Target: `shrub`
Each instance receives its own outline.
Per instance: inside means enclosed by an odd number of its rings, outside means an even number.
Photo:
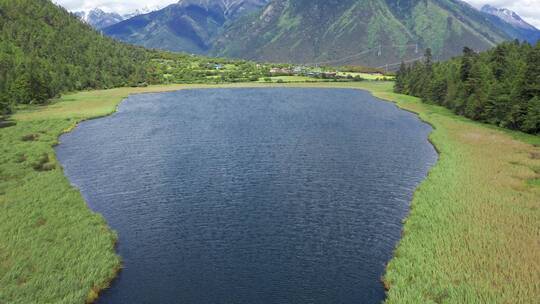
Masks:
[[[37,134],[30,134],[23,136],[21,140],[24,141],[36,141],[39,137],[39,135]]]
[[[50,158],[49,158],[48,154],[44,153],[38,160],[37,162],[32,165],[33,169],[37,171],[49,171],[55,169],[55,164],[50,162]]]

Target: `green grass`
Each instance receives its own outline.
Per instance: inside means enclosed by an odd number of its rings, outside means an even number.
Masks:
[[[479,124],[453,114],[444,108],[421,103],[417,98],[391,93],[391,82],[360,82],[356,83],[296,83],[270,86],[353,88],[367,89],[378,97],[396,102],[398,106],[417,113],[435,128],[430,138],[440,153],[439,161],[415,193],[410,214],[405,224],[403,237],[383,279],[389,291],[387,303],[533,303],[540,294],[540,190],[538,182],[540,175],[540,141],[538,137]],[[91,212],[78,191],[70,185],[55,157],[53,148],[60,134],[71,130],[79,121],[111,114],[128,94],[192,88],[219,87],[214,85],[175,85],[140,88],[127,88],[69,94],[47,106],[22,108],[13,118],[17,124],[0,130],[0,303],[82,303],[93,300],[115,275],[120,266],[120,258],[115,254],[114,245],[117,238],[107,227],[102,217]],[[269,85],[251,83],[218,86],[237,87],[264,87]]]
[[[339,72],[338,75],[341,76],[345,76],[345,77],[349,76],[353,77],[358,76],[364,79],[369,80],[382,80],[386,79],[390,80],[395,77],[389,76],[385,76],[381,74],[371,74],[367,73],[351,72]]]
[[[540,189],[529,181],[539,178],[539,173],[536,169],[540,164],[539,149],[533,145],[539,142],[538,137],[487,126],[456,116],[444,108],[423,104],[416,98],[402,96],[383,90],[375,92],[377,96],[397,102],[400,107],[419,113],[422,119],[436,127],[430,138],[440,153],[440,159],[427,178],[416,191],[409,217],[405,224],[403,237],[393,259],[388,266],[385,281],[390,288],[387,303],[535,303],[540,294]]]

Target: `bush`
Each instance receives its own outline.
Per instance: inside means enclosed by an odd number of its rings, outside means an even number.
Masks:
[[[51,162],[50,161],[49,155],[44,153],[38,160],[37,162],[32,165],[33,169],[37,171],[49,171],[55,169],[55,164]]]
[[[29,134],[24,136],[20,139],[23,141],[36,141],[39,137],[39,135],[37,134]]]

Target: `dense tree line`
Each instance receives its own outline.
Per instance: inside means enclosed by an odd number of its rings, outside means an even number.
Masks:
[[[402,63],[396,79],[395,92],[421,97],[426,102],[430,102],[447,107],[456,113],[475,120],[529,133],[540,134],[540,42],[534,46],[516,41],[504,43],[486,52],[477,53],[469,48],[464,48],[462,56],[443,63],[432,63],[430,49],[426,50],[425,60],[408,66]]]
[[[152,82],[150,59],[152,52],[141,48],[126,45],[105,37],[81,22],[68,12],[47,0],[0,0],[0,115],[9,113],[15,104],[43,103],[62,92],[95,88],[106,88]]]

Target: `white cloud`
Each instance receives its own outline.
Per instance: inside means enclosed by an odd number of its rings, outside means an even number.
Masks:
[[[53,0],[57,3],[72,11],[87,10],[98,7],[106,11],[112,11],[120,13],[128,13],[141,8],[158,6],[162,7],[179,1],[177,0],[98,0]],[[540,0],[463,0],[478,8],[479,8],[483,5],[488,4],[502,8],[507,8],[514,11],[520,15],[523,19],[539,28],[540,28]]]

